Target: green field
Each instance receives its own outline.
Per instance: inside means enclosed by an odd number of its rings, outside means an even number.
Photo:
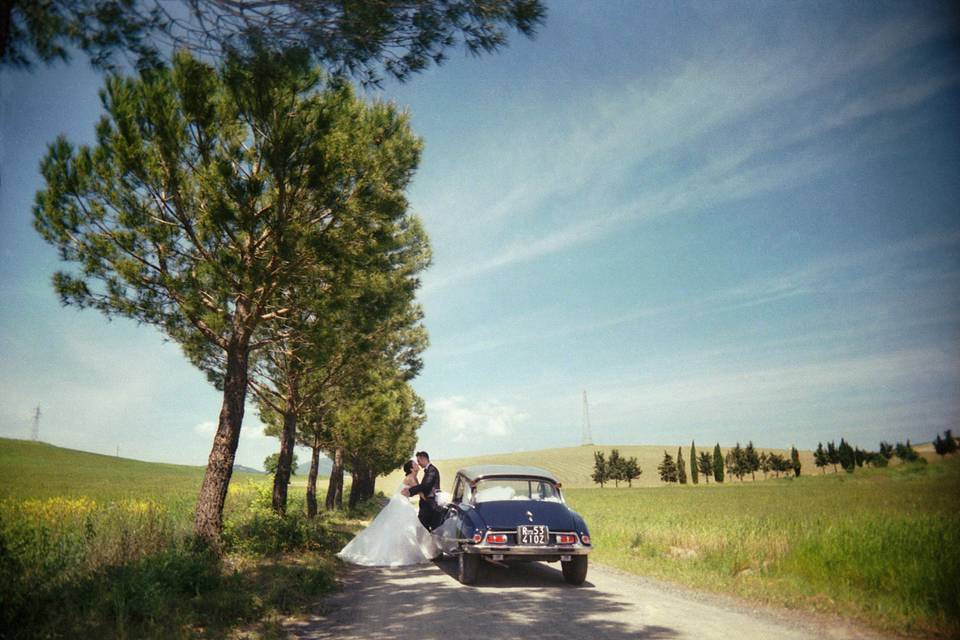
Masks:
[[[304,492],[301,478],[291,486],[290,517],[281,520],[269,511],[269,476],[235,473],[225,511],[226,558],[218,559],[191,545],[191,515],[203,469],[147,463],[68,450],[37,443],[0,439],[0,629],[14,629],[7,637],[241,637],[245,628],[255,635],[278,633],[277,617],[301,610],[332,586],[337,564],[331,557],[377,508],[376,503],[355,514],[325,514],[312,522],[302,516]],[[532,464],[554,470],[565,484],[567,499],[589,522],[596,548],[592,560],[628,571],[767,603],[846,616],[876,628],[918,636],[960,637],[960,456],[918,464],[824,474],[805,464],[803,477],[717,484],[591,488],[586,481],[595,447],[580,447],[438,462],[447,489],[457,467],[484,462]],[[664,447],[623,447],[621,453],[658,462]],[[400,478],[385,478],[380,487],[391,492]]]
[[[0,638],[74,638],[79,637],[168,638],[280,637],[278,617],[302,610],[333,587],[337,563],[333,557],[377,505],[364,505],[365,510],[352,514],[334,513],[310,520],[303,515],[304,487],[291,487],[288,518],[280,519],[269,508],[272,479],[262,474],[234,473],[224,514],[224,556],[217,556],[192,539],[192,514],[203,473],[203,468],[141,462],[75,451],[27,441],[0,439]]]
[[[845,473],[719,486],[671,486],[658,489],[574,489],[566,492],[567,501],[587,519],[596,546],[592,559],[634,573],[676,581],[695,588],[740,595],[750,599],[798,609],[838,613],[877,628],[921,636],[959,637],[960,625],[960,458],[955,456],[943,463],[917,464]]]

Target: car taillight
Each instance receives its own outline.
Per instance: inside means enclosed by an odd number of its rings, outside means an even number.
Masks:
[[[479,533],[475,533],[473,537],[473,542],[476,543],[480,543],[482,539],[482,535]]]
[[[591,544],[590,537],[588,534],[584,534],[581,536],[581,540],[584,545],[589,545]]]
[[[575,534],[557,534],[557,544],[565,545],[574,544],[578,541]]]
[[[486,539],[488,543],[495,544],[505,544],[507,541],[507,536],[504,534],[488,534]]]

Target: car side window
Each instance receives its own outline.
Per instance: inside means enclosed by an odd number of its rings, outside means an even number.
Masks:
[[[463,502],[464,487],[464,483],[462,479],[458,477],[455,487],[453,495],[453,502],[458,503]]]

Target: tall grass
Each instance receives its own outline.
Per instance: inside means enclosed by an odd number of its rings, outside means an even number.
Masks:
[[[357,526],[340,514],[324,514],[312,521],[304,516],[304,490],[292,489],[286,518],[280,518],[270,510],[271,478],[236,473],[230,487],[224,517],[224,555],[216,554],[192,537],[192,512],[202,469],[121,460],[30,443],[0,439],[0,457],[5,484],[0,492],[0,638],[168,638],[223,637],[247,626],[257,633],[269,632],[277,616],[298,610],[333,588],[336,565],[333,553],[344,545]],[[50,485],[71,487],[61,495],[51,495]]]
[[[584,489],[567,491],[567,500],[588,520],[596,547],[593,559],[630,571],[674,580],[698,588],[729,592],[780,605],[845,614],[880,628],[922,634],[958,635],[960,628],[960,522],[956,501],[960,492],[960,459],[940,463],[798,478],[724,486],[681,486],[638,490]]]

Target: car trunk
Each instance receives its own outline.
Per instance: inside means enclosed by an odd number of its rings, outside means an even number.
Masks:
[[[527,500],[509,500],[480,503],[476,508],[487,525],[493,529],[508,530],[514,530],[519,525],[527,524],[546,525],[552,531],[572,531],[575,527],[574,520],[566,506],[562,503]]]

